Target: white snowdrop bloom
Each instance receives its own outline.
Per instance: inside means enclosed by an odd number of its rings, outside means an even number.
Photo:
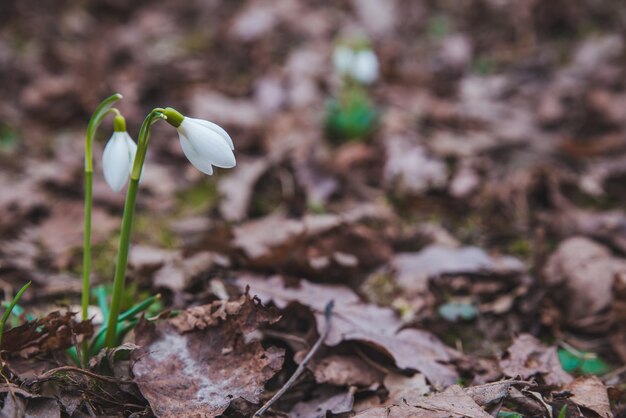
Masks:
[[[184,153],[191,163],[199,170],[206,174],[211,175],[213,172],[213,166],[224,168],[233,168],[236,164],[233,141],[226,131],[217,124],[204,120],[185,117],[180,122],[174,117],[172,123],[177,128],[182,149]],[[168,117],[168,121],[173,118],[171,114]],[[177,127],[175,123],[180,123]]]
[[[338,45],[333,52],[333,65],[335,70],[338,74],[343,75],[351,74],[355,55],[354,51],[350,48],[344,45]]]
[[[378,59],[374,52],[368,48],[364,50],[361,50],[356,53],[354,58],[354,62],[351,69],[352,71],[352,76],[357,80],[365,84],[371,84],[378,78],[379,72],[379,64]]]
[[[121,190],[126,183],[130,175],[137,149],[137,146],[130,136],[126,131],[115,131],[109,140],[105,147],[103,155],[103,169],[105,180],[112,190],[117,191]]]

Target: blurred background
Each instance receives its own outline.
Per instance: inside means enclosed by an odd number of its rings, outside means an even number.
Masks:
[[[332,1],[258,0],[243,1],[3,0],[0,5],[0,277],[7,286],[31,276],[40,290],[24,297],[52,300],[77,296],[82,234],[82,176],[84,132],[91,113],[101,100],[116,91],[125,95],[119,106],[135,139],[143,116],[154,106],[173,106],[189,116],[211,120],[223,126],[234,138],[238,166],[207,178],[184,159],[175,131],[165,124],[155,125],[139,202],[131,276],[144,287],[171,290],[169,302],[182,305],[199,296],[190,294],[207,287],[192,278],[227,276],[224,267],[288,273],[322,281],[341,281],[360,286],[370,272],[388,263],[395,251],[417,251],[429,243],[467,244],[518,256],[536,269],[559,240],[577,233],[595,237],[621,253],[626,253],[626,220],[619,211],[626,200],[626,67],[624,38],[626,3],[596,0],[477,0],[455,1],[373,0]],[[112,124],[107,120],[99,133],[95,154],[94,273],[98,281],[109,281],[124,195],[111,192],[102,179],[100,157]],[[196,269],[178,267],[179,282],[152,280],[167,259],[182,260],[208,250],[213,255]],[[356,53],[373,51],[365,81],[341,67],[340,46]],[[341,232],[322,224],[305,224],[309,216],[341,214]],[[267,252],[282,245],[293,251]]]

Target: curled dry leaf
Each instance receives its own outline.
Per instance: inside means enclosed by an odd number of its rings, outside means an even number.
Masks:
[[[66,349],[75,345],[93,334],[93,327],[90,321],[75,322],[73,318],[75,313],[66,312],[65,314],[55,311],[42,318],[11,329],[5,332],[2,339],[2,349],[12,355],[16,355],[24,358],[28,358],[58,350]]]
[[[541,377],[547,386],[561,386],[572,382],[572,377],[563,370],[558,357],[556,348],[543,345],[540,341],[531,335],[527,334],[523,334],[518,336],[500,361],[500,366],[503,372],[506,376],[514,378],[519,377],[526,379],[534,377]]]
[[[575,237],[562,242],[550,258],[544,270],[546,281],[557,288],[557,292],[562,295],[567,302],[566,306],[567,320],[570,325],[588,328],[592,326],[606,327],[607,323],[605,315],[613,299],[612,290],[615,279],[626,281],[626,260],[613,257],[608,249],[584,237]]]
[[[385,180],[388,185],[393,186],[399,192],[419,195],[431,189],[441,189],[445,187],[448,175],[445,163],[441,160],[435,157],[428,156],[425,148],[420,145],[413,143],[410,138],[400,137],[389,138],[385,143],[387,147],[387,160],[384,171]]]
[[[240,225],[234,229],[233,247],[243,252],[247,259],[247,263],[251,268],[280,269],[309,277],[318,276],[328,278],[344,276],[358,269],[372,268],[387,261],[391,254],[391,247],[372,228],[357,222],[364,218],[379,218],[387,214],[356,210],[338,215],[309,215],[300,220],[287,218],[283,215],[275,214]]]
[[[37,418],[41,417],[52,418],[61,418],[61,410],[57,400],[53,398],[31,395],[24,391],[18,391],[17,388],[10,387],[6,392],[4,399],[4,404],[0,412],[0,416],[5,417],[20,417]]]
[[[451,248],[439,245],[432,245],[419,252],[415,253],[400,253],[393,258],[390,264],[396,275],[398,284],[404,289],[418,293],[425,291],[429,279],[438,276],[464,273],[469,274],[481,274],[502,275],[519,274],[525,271],[525,265],[519,260],[511,256],[493,257],[478,247]]]
[[[259,341],[246,342],[246,336],[258,328],[261,324],[275,321],[279,318],[275,312],[262,306],[258,301],[244,294],[239,300],[227,302],[221,301],[183,311],[180,315],[172,319],[154,324],[144,321],[136,328],[136,343],[142,347],[132,353],[134,380],[158,417],[205,416],[215,417],[224,412],[233,399],[240,397],[252,403],[258,403],[265,383],[282,367],[284,351],[275,347],[264,349]]]
[[[317,383],[324,383],[336,386],[348,386],[369,387],[383,380],[383,373],[369,366],[366,362],[355,356],[347,356],[332,354],[318,361],[313,364],[309,364],[309,368],[313,371]]]
[[[220,201],[219,208],[221,214],[226,220],[233,221],[240,221],[246,217],[249,205],[252,198],[255,184],[270,167],[270,159],[257,159],[253,161],[240,161],[236,169],[232,171],[233,172],[219,181],[218,188],[223,197]]]
[[[476,386],[472,386],[465,389],[465,391],[478,405],[482,406],[497,402],[508,397],[512,386],[527,386],[528,382],[512,380],[504,380],[502,381],[494,382]]]
[[[595,376],[577,378],[564,389],[570,391],[573,395],[569,399],[581,408],[587,409],[592,411],[602,418],[609,418],[614,416],[611,410],[609,399],[606,386]]]
[[[181,251],[166,250],[158,248],[142,245],[134,246],[130,252],[129,259],[129,265],[137,278],[151,280],[154,287],[159,288],[166,288],[176,292],[182,291],[190,285],[193,279],[206,272],[215,264],[216,254],[206,251],[202,251],[187,257],[184,257]]]
[[[464,417],[479,418],[489,418],[492,416],[485,412],[460,386],[454,385],[448,388],[443,392],[431,396],[427,396],[416,399],[411,402],[399,404],[387,407],[373,408],[362,412],[356,415],[355,418],[377,418],[381,417],[394,418],[460,418]]]
[[[347,413],[351,412],[353,408],[355,388],[351,387],[347,390],[323,386],[313,392],[310,400],[297,403],[290,412],[290,416],[294,418],[322,418],[326,417],[329,411],[332,415]]]
[[[431,392],[431,388],[426,381],[424,375],[418,373],[411,377],[395,374],[388,374],[384,380],[384,385],[389,394],[384,406],[390,406],[404,403],[411,404]]]
[[[458,354],[443,344],[433,335],[425,331],[413,329],[402,329],[402,323],[391,309],[379,307],[375,305],[363,303],[355,293],[347,287],[343,286],[315,284],[302,280],[299,287],[287,287],[280,275],[266,279],[262,277],[248,275],[239,278],[236,282],[239,287],[243,289],[250,285],[250,293],[259,297],[265,302],[273,301],[281,310],[291,303],[299,303],[309,307],[316,317],[318,332],[322,332],[325,326],[324,308],[327,302],[331,300],[336,301],[330,332],[325,341],[325,345],[334,346],[344,341],[358,341],[372,346],[386,353],[394,359],[398,367],[421,371],[430,381],[440,385],[449,385],[454,383],[458,377],[457,373],[449,364]]]

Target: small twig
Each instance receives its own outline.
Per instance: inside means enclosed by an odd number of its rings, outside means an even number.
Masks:
[[[331,325],[332,310],[335,302],[332,300],[325,306],[325,318],[326,322],[324,331],[322,333],[311,349],[299,365],[294,373],[278,392],[276,392],[272,398],[263,405],[259,410],[255,412],[254,417],[259,417],[267,411],[285,392],[291,388],[298,378],[304,371],[308,363],[320,347],[325,340],[330,331]]]
[[[128,380],[105,376],[99,375],[90,371],[82,369],[72,366],[62,366],[48,371],[43,374],[38,380],[46,380],[54,378],[55,374],[63,372],[70,372],[82,374],[97,379],[113,383],[132,383],[132,381]]]

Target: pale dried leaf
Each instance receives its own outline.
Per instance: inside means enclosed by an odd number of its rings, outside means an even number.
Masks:
[[[356,415],[355,418],[377,418],[381,417],[394,418],[460,418],[464,417],[477,418],[490,418],[491,416],[478,405],[458,385],[453,385],[446,389],[444,392],[420,398],[408,404],[403,404],[386,407],[367,410]]]
[[[136,342],[142,347],[132,353],[135,381],[150,404],[155,414],[161,417],[200,416],[217,416],[223,412],[234,398],[240,397],[252,403],[258,403],[265,384],[282,366],[284,351],[275,347],[264,349],[259,341],[245,342],[245,335],[257,328],[260,324],[278,319],[273,313],[245,295],[237,301],[218,302],[182,312],[177,318],[154,325],[144,321],[136,330]]]
[[[580,407],[593,411],[602,418],[608,418],[613,417],[606,387],[599,378],[593,375],[588,377],[580,377],[569,384],[565,389],[571,391],[573,396],[569,399]]]
[[[401,329],[403,324],[396,316],[392,310],[361,302],[358,296],[347,287],[315,284],[302,280],[299,287],[286,287],[281,276],[275,276],[269,279],[249,275],[238,278],[237,284],[241,289],[250,286],[250,293],[259,297],[265,302],[273,301],[280,309],[294,302],[308,306],[316,317],[318,332],[322,332],[325,326],[325,306],[330,300],[334,300],[335,305],[331,329],[325,343],[331,347],[345,341],[360,341],[376,347],[394,358],[398,367],[419,370],[430,380],[440,385],[450,385],[456,381],[457,375],[453,368],[446,364],[456,357],[457,353],[443,344],[433,335],[425,331],[413,329]]]
[[[524,379],[528,379],[537,376],[542,378],[547,386],[560,386],[572,382],[572,377],[564,371],[560,363],[555,347],[547,347],[534,337],[528,334],[522,334],[516,338],[512,345],[508,348],[507,352],[500,361],[500,367],[505,375],[512,378],[520,377]]]

